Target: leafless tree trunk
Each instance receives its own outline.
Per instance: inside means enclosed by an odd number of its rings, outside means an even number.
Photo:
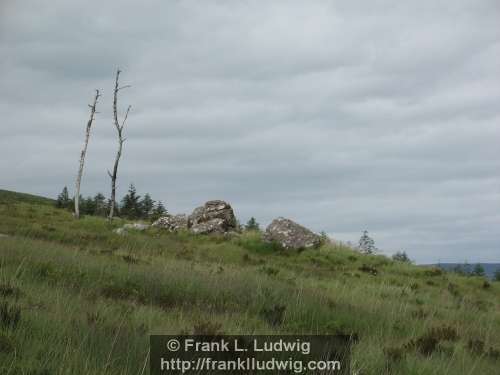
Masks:
[[[84,146],[81,152],[79,167],[79,169],[76,181],[74,202],[75,206],[75,218],[79,219],[80,215],[79,208],[79,202],[81,181],[83,173],[84,163],[88,145],[90,135],[91,127],[95,117],[97,101],[100,96],[99,90],[96,90],[94,101],[92,105],[89,104],[90,110],[90,117],[87,123],[86,130]]]
[[[109,220],[113,219],[115,209],[116,191],[116,182],[119,162],[121,157],[122,152],[123,144],[126,139],[127,138],[123,138],[123,129],[129,113],[131,106],[127,108],[124,118],[120,126],[118,118],[117,102],[118,100],[118,92],[122,89],[129,87],[129,85],[125,86],[119,87],[119,76],[121,72],[118,68],[116,74],[116,78],[115,83],[113,104],[114,124],[117,131],[118,143],[118,148],[112,173],[108,171],[108,173],[111,179],[111,187],[110,210],[108,218]]]

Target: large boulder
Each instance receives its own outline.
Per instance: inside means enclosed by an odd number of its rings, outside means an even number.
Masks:
[[[321,237],[308,229],[298,224],[291,220],[281,217],[273,220],[267,228],[263,239],[267,241],[279,243],[284,249],[293,249],[297,250],[318,247],[321,243]]]
[[[196,234],[225,233],[238,230],[238,224],[232,208],[227,202],[220,200],[207,201],[203,206],[196,208],[188,218],[188,226],[189,230]]]
[[[173,231],[186,230],[188,227],[188,220],[187,215],[183,214],[176,215],[169,215],[162,217],[155,221],[152,225],[154,227],[166,229],[173,232]]]

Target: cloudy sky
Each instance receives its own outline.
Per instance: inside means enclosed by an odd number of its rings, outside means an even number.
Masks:
[[[133,105],[125,131],[127,139],[119,174],[120,197],[132,181],[140,193],[150,192],[154,198],[163,200],[171,212],[188,212],[208,199],[229,200],[242,222],[254,215],[263,226],[278,216],[289,217],[318,232],[324,230],[336,239],[356,241],[365,228],[387,255],[404,248],[417,262],[458,261],[500,261],[500,15],[500,4],[497,0],[467,1],[239,1],[235,0],[107,1],[33,1],[3,0],[0,5],[0,188],[55,197],[65,184],[73,188],[90,103],[95,87],[103,91],[88,150],[82,193],[90,196],[99,191],[109,195],[110,185],[106,172],[112,166],[117,143],[111,118],[113,77],[117,66],[123,70],[122,82],[133,86],[121,92],[120,109]]]

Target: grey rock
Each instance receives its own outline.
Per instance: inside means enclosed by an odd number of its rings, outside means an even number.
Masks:
[[[127,233],[125,229],[123,228],[117,228],[113,230],[113,233],[115,233],[119,235],[126,235]]]
[[[149,225],[140,223],[129,223],[124,225],[120,228],[113,230],[114,233],[121,235],[125,235],[130,230],[143,231],[149,228]]]
[[[174,231],[185,230],[188,228],[188,220],[187,215],[183,214],[173,215],[169,215],[162,217],[155,221],[152,225],[154,227],[166,229],[170,231]]]
[[[207,201],[203,206],[196,208],[188,218],[188,226],[189,230],[196,234],[225,233],[232,231],[237,231],[238,227],[237,221],[232,208],[227,202],[220,200]]]
[[[264,236],[264,240],[270,242],[276,242],[286,249],[292,249],[299,250],[297,249],[317,248],[321,243],[321,237],[308,229],[298,224],[291,220],[281,217],[273,220],[269,226],[266,229]]]
[[[224,233],[224,220],[219,218],[215,218],[192,226],[190,229],[192,233],[197,234],[223,233]]]
[[[148,224],[136,223],[133,223],[129,224],[125,224],[122,228],[126,230],[132,229],[131,230],[143,231],[149,228],[149,226]]]

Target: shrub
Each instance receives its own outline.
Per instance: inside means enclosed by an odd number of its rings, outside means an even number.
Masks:
[[[218,336],[224,333],[221,330],[221,324],[217,322],[213,322],[206,320],[201,320],[194,324],[193,329],[193,335]]]
[[[497,269],[494,273],[494,279],[495,281],[500,282],[500,269]]]
[[[279,269],[269,266],[264,266],[260,268],[260,271],[268,275],[269,276],[275,276],[279,273]]]
[[[3,327],[7,328],[11,328],[13,329],[17,327],[21,318],[21,311],[19,307],[11,305],[7,302],[0,303],[0,322]]]
[[[457,285],[453,283],[449,283],[447,289],[450,293],[451,294],[455,297],[459,297],[460,295],[458,288],[458,285]]]
[[[4,353],[6,354],[10,353],[14,351],[14,346],[9,338],[5,336],[0,333],[0,353]]]
[[[398,347],[387,347],[389,348],[384,348],[383,352],[389,361],[394,362],[398,362],[402,360],[405,355],[405,353],[404,348]]]
[[[372,266],[364,264],[362,266],[358,268],[360,271],[371,274],[371,275],[376,276],[378,273],[377,269]]]
[[[260,314],[261,316],[266,322],[272,326],[279,326],[283,323],[284,319],[284,315],[286,308],[286,306],[282,305],[276,305],[270,308],[264,308],[262,309]]]
[[[16,287],[9,284],[0,284],[0,296],[7,297],[12,297],[16,298],[20,296],[21,292],[19,288]]]
[[[467,343],[467,347],[473,354],[478,355],[482,355],[484,351],[484,346],[485,346],[483,341],[479,339],[469,339]]]
[[[447,326],[437,327],[431,329],[421,336],[416,339],[412,340],[405,345],[405,348],[409,350],[414,349],[424,355],[429,356],[438,348],[438,344],[442,341],[454,341],[458,340],[458,334],[455,328]]]
[[[434,277],[443,275],[444,271],[440,268],[436,267],[431,267],[433,268],[426,269],[424,273],[427,276]]]

